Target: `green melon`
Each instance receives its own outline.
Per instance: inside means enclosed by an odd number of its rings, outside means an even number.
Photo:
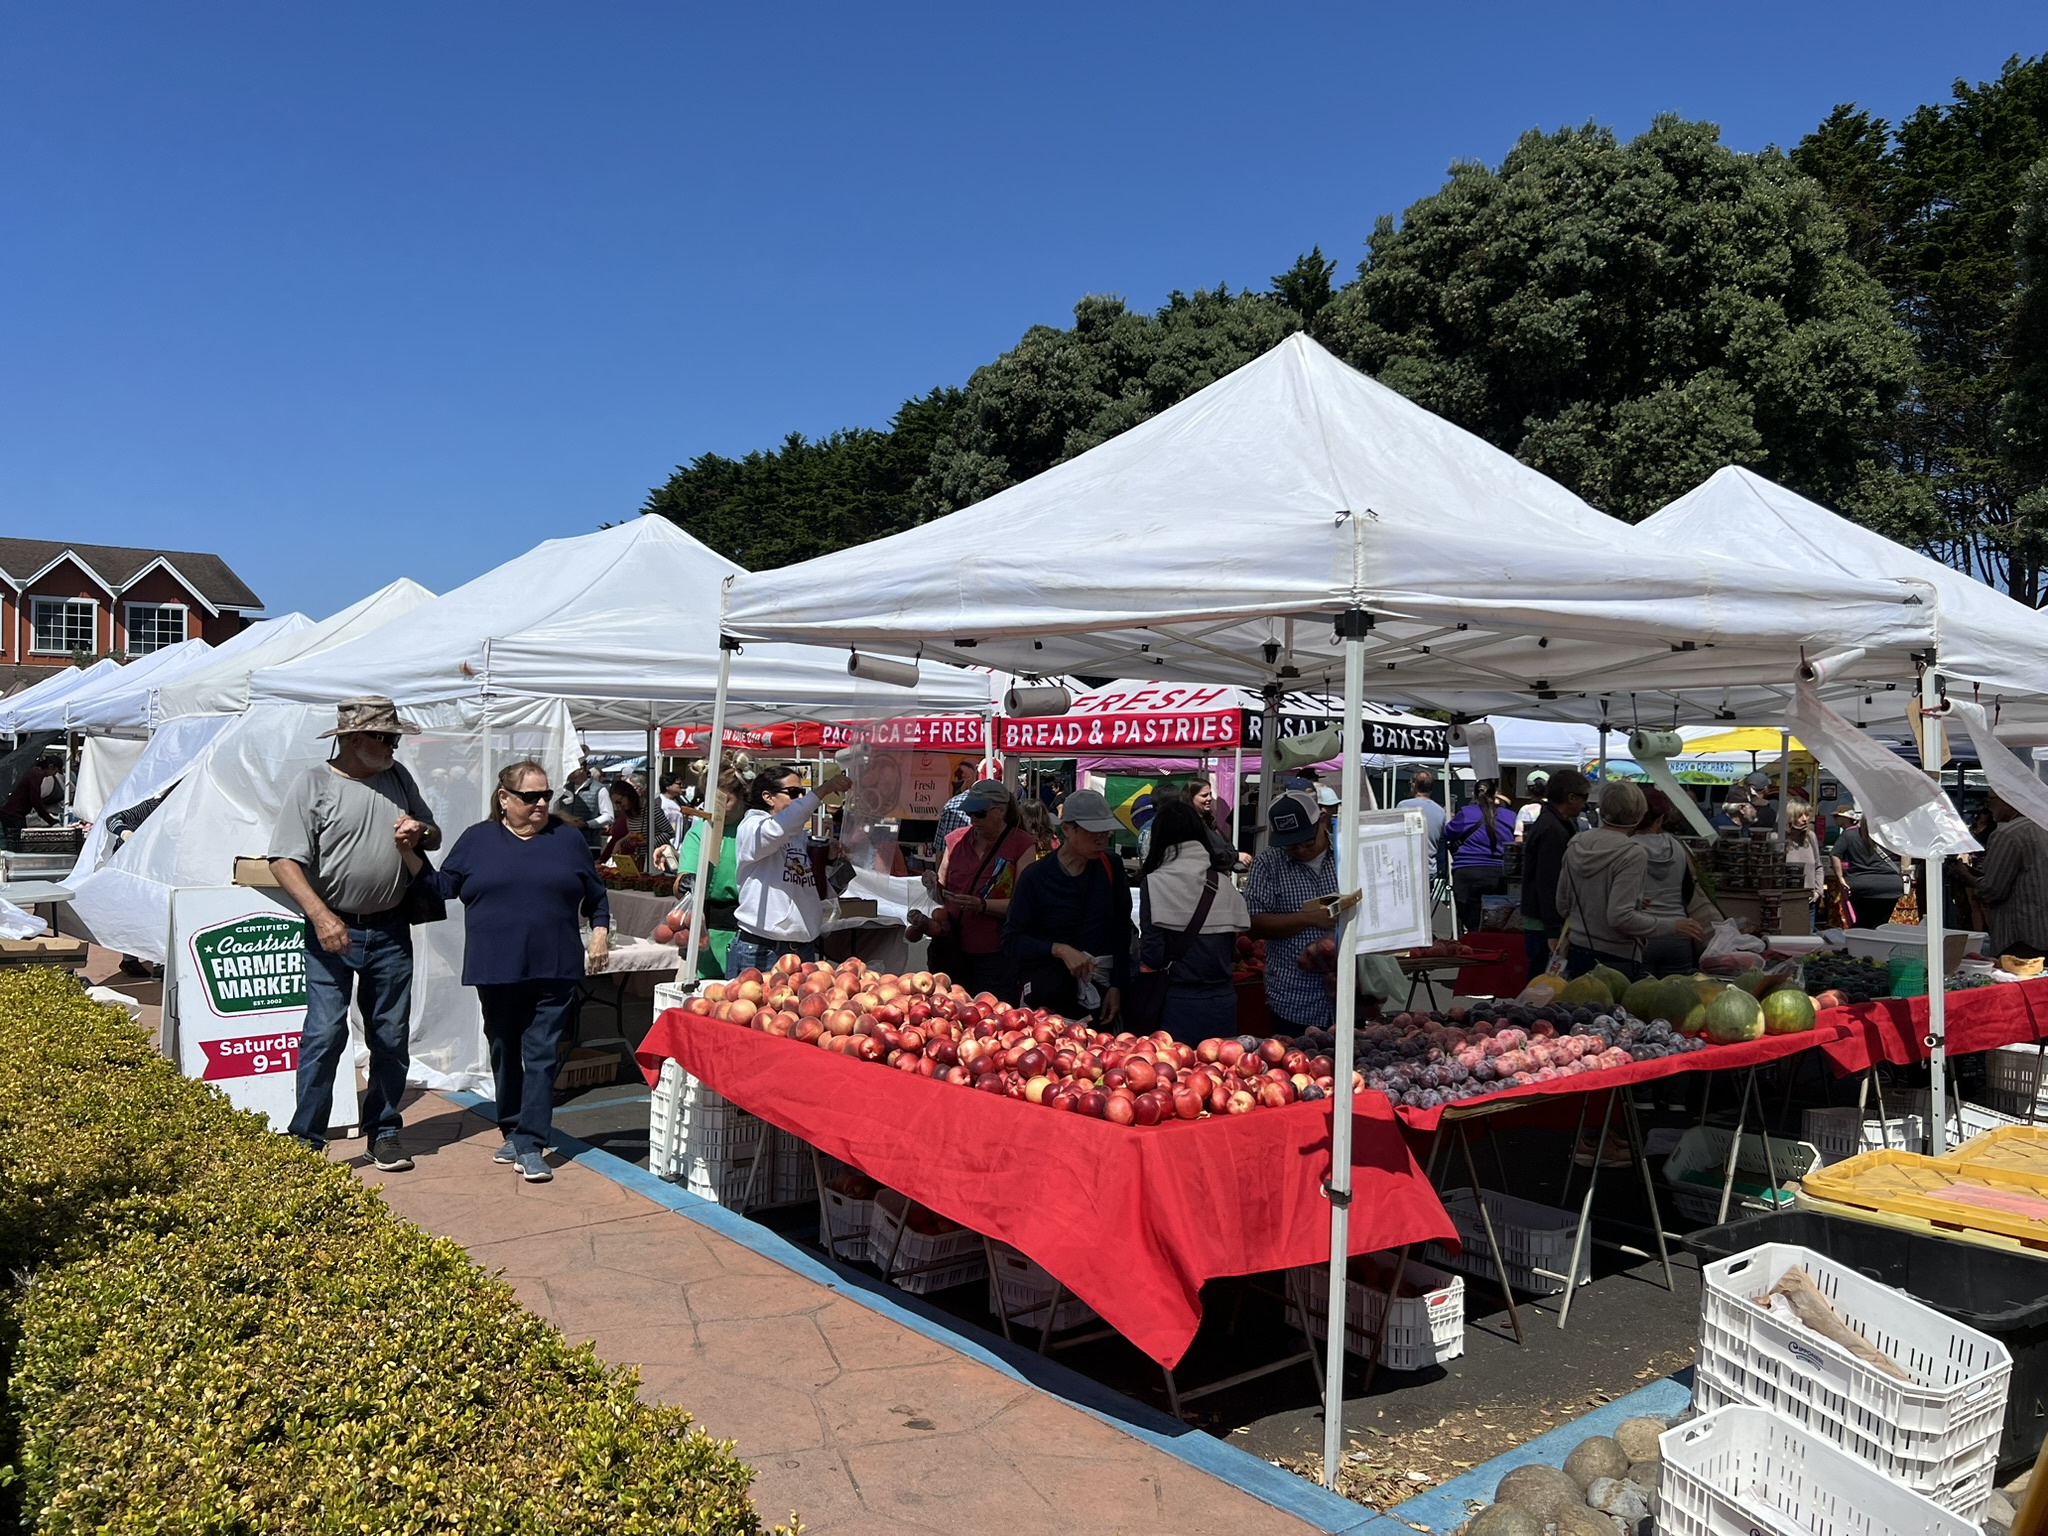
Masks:
[[[1690,1037],[1695,1037],[1703,1034],[1705,1030],[1706,1004],[1694,1000],[1682,1016],[1671,1021],[1681,1034]]]
[[[1705,1007],[1704,1028],[1708,1038],[1719,1044],[1741,1043],[1759,1038],[1764,1034],[1764,1016],[1761,1006],[1755,998],[1738,987],[1727,987]]]
[[[1761,1006],[1765,1033],[1775,1035],[1805,1032],[1815,1028],[1816,1013],[1812,998],[1796,988],[1784,987],[1770,993],[1763,1000]]]
[[[1613,999],[1605,984],[1592,972],[1570,980],[1556,999],[1557,1003],[1571,1007],[1587,1007],[1605,1009],[1612,1005]]]
[[[1668,1012],[1659,1012],[1668,1008],[1668,990],[1662,981],[1648,978],[1630,984],[1620,999],[1620,1005],[1633,1015],[1646,1020],[1661,1016],[1668,1017]]]
[[[1621,972],[1613,968],[1602,965],[1596,967],[1588,974],[1600,981],[1607,991],[1609,1004],[1620,1002],[1630,985],[1629,978]]]

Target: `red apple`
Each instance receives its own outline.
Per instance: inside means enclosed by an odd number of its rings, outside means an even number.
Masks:
[[[1109,1096],[1099,1090],[1091,1089],[1083,1092],[1079,1097],[1077,1108],[1079,1113],[1092,1118],[1102,1118],[1105,1113]]]
[[[1260,1043],[1258,1054],[1265,1065],[1274,1066],[1281,1064],[1286,1057],[1288,1048],[1277,1039],[1269,1037]]]
[[[974,1077],[967,1068],[955,1064],[944,1071],[944,1081],[950,1084],[964,1086],[971,1085]]]
[[[1269,1080],[1261,1084],[1258,1094],[1259,1102],[1266,1107],[1279,1108],[1295,1101],[1297,1096],[1291,1084]]]
[[[1104,1113],[1104,1118],[1114,1123],[1131,1126],[1136,1120],[1135,1102],[1133,1098],[1122,1095],[1112,1095],[1108,1100]]]
[[[1124,1067],[1125,1080],[1136,1093],[1144,1093],[1155,1087],[1159,1080],[1158,1072],[1153,1062],[1146,1057],[1132,1057]]]
[[[1236,1115],[1246,1113],[1257,1107],[1258,1101],[1250,1092],[1240,1089],[1233,1091],[1230,1095],[1226,1110],[1227,1114]]]
[[[1206,1097],[1197,1094],[1186,1086],[1177,1086],[1173,1093],[1174,1114],[1181,1120],[1194,1120],[1202,1114],[1206,1107]]]
[[[1214,1059],[1227,1068],[1235,1066],[1244,1054],[1241,1045],[1235,1040],[1221,1041],[1218,1047],[1218,1054]]]
[[[1171,1096],[1163,1097],[1156,1091],[1139,1095],[1133,1104],[1135,1124],[1146,1126],[1156,1125],[1164,1115],[1170,1117],[1172,1113]]]

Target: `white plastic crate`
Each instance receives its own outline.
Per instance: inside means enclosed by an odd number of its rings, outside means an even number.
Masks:
[[[829,1224],[826,1248],[834,1257],[857,1259],[867,1257],[876,1202],[872,1197],[860,1198],[842,1193],[832,1188],[829,1180],[823,1192],[825,1218]]]
[[[1686,1131],[1666,1162],[1664,1173],[1674,1205],[1690,1220],[1705,1226],[1719,1222],[1721,1190],[1732,1131],[1724,1127],[1696,1126]],[[1764,1136],[1745,1132],[1737,1151],[1735,1176],[1737,1183],[1768,1187],[1774,1165],[1781,1195],[1777,1209],[1790,1209],[1794,1203],[1788,1187],[1824,1163],[1820,1150],[1809,1143],[1770,1137],[1767,1159]],[[1747,1195],[1739,1188],[1730,1193],[1729,1218],[1773,1210],[1766,1196]]]
[[[1883,1536],[1982,1536],[1980,1526],[1908,1489],[1766,1409],[1728,1405],[1662,1434],[1656,1524],[1659,1536]]]
[[[1410,1259],[1402,1271],[1403,1285],[1421,1287],[1421,1294],[1396,1298],[1381,1343],[1379,1364],[1396,1371],[1417,1371],[1463,1356],[1465,1348],[1464,1281],[1459,1277]],[[1345,1326],[1347,1352],[1366,1358],[1386,1305],[1386,1288],[1394,1277],[1395,1261],[1393,1255],[1369,1255],[1370,1263],[1354,1262],[1346,1291]],[[1316,1265],[1296,1271],[1306,1289],[1309,1312],[1306,1323],[1309,1334],[1320,1344],[1328,1339],[1328,1266]],[[1285,1311],[1288,1324],[1299,1327],[1304,1323],[1299,1309],[1291,1298]]]
[[[666,1061],[650,1100],[650,1169],[666,1181],[682,1184],[689,1192],[739,1212],[815,1199],[808,1148],[732,1104],[672,1061]]]
[[[904,1226],[904,1196],[886,1188],[877,1198],[868,1237],[868,1256],[898,1288],[917,1294],[925,1294],[984,1279],[988,1273],[982,1236],[964,1228],[936,1235],[920,1233]]]
[[[1991,1129],[2031,1123],[2024,1115],[2011,1114],[1990,1106],[1958,1100],[1951,1084],[1945,1099],[1945,1115],[1949,1123],[1948,1146],[1951,1150],[1961,1142]],[[1908,1093],[1905,1103],[1921,1119],[1924,1125],[1931,1123],[1931,1091],[1923,1088]],[[2042,1123],[2048,1123],[2048,1116],[2042,1116]]]
[[[1486,1189],[1481,1193],[1507,1268],[1507,1282],[1513,1289],[1537,1296],[1562,1295],[1579,1224],[1577,1214]],[[1447,1191],[1442,1200],[1461,1240],[1461,1253],[1455,1254],[1434,1241],[1424,1248],[1424,1259],[1481,1279],[1498,1279],[1477,1198],[1469,1187]],[[1582,1250],[1576,1284],[1591,1283],[1591,1242]]]
[[[2005,1346],[1901,1292],[1795,1244],[1767,1244],[1703,1267],[1702,1326],[1694,1399],[1702,1410],[1737,1404],[1766,1407],[1955,1513],[1974,1518],[1990,1495],[2013,1360]],[[1794,1267],[1803,1268],[1846,1323],[1914,1379],[1900,1382],[1810,1329],[1753,1303]]]
[[[1803,1141],[1819,1150],[1823,1167],[1866,1151],[1886,1149],[1920,1153],[1925,1151],[1924,1119],[1918,1114],[1864,1119],[1862,1110],[1855,1107],[1807,1109],[1804,1114],[1802,1128]]]
[[[2026,1120],[2031,1105],[2035,1119],[2048,1121],[2048,1060],[2035,1045],[2001,1046],[1984,1053],[1987,1089],[1991,1104],[2007,1115]]]
[[[1059,1333],[1098,1319],[1095,1310],[1063,1288],[1049,1272],[1026,1256],[1003,1244],[993,1244],[995,1267],[989,1276],[989,1307],[991,1312],[1006,1313],[1011,1326],[1043,1331],[1050,1307],[1052,1332]],[[1051,1305],[1056,1294],[1060,1298],[1056,1308]]]

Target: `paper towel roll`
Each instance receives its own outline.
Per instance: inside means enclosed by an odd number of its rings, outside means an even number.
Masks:
[[[1486,721],[1473,721],[1452,727],[1452,741],[1468,750],[1470,766],[1476,780],[1498,781],[1501,775],[1494,728]]]
[[[1714,839],[1718,834],[1693,797],[1676,779],[1667,760],[1683,753],[1684,741],[1679,732],[1638,728],[1630,733],[1628,741],[1631,756],[1686,819],[1699,836]]]

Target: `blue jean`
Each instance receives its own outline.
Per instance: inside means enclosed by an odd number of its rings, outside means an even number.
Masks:
[[[413,957],[410,925],[394,914],[360,926],[349,925],[350,949],[340,955],[323,949],[311,924],[307,924],[306,1013],[296,1080],[296,1106],[289,1133],[316,1146],[325,1146],[335,1076],[348,1050],[351,993],[364,1020],[370,1059],[367,1090],[362,1101],[361,1125],[369,1139],[398,1130],[402,1126],[401,1104],[409,1069],[409,1020]]]
[[[507,984],[479,985],[477,989],[495,1082],[497,1122],[502,1133],[519,1153],[545,1151],[551,1134],[554,1083],[562,1038],[578,1002],[579,983],[572,979],[543,979]]]
[[[734,978],[749,967],[766,973],[781,955],[793,954],[807,963],[818,958],[815,941],[783,941],[773,944],[757,942],[741,932],[735,935],[728,949],[725,973],[727,979]]]

